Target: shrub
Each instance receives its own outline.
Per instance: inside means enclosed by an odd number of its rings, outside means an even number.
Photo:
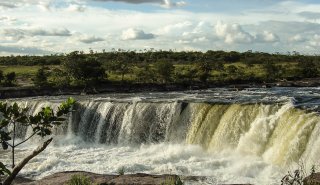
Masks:
[[[119,175],[124,175],[125,173],[125,167],[122,167],[118,169],[117,172]]]
[[[67,184],[68,185],[92,185],[92,183],[90,179],[91,178],[86,177],[88,176],[80,175],[73,175]]]
[[[182,180],[181,182],[180,178],[168,177],[167,177],[164,183],[161,184],[164,185],[183,185]]]

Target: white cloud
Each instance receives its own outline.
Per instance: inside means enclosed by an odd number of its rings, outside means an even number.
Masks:
[[[267,31],[263,31],[265,32],[256,35],[255,40],[257,42],[262,42],[271,43],[280,41],[279,37],[275,34],[271,32]]]
[[[77,41],[87,44],[95,43],[103,41],[105,41],[105,39],[104,38],[91,35],[87,35],[79,34],[81,35],[76,35],[74,38],[75,41]]]
[[[142,30],[132,28],[128,28],[130,29],[124,30],[122,33],[122,37],[121,35],[122,40],[144,40],[151,39],[155,38],[155,35],[150,33],[146,33]]]
[[[249,43],[253,42],[254,38],[252,35],[245,31],[243,29],[239,24],[232,24],[222,23],[220,20],[215,26],[215,32],[217,36],[224,40],[224,42],[228,44],[239,43]]]
[[[1,13],[0,20],[0,43],[16,47],[32,48],[37,47],[41,50],[53,52],[69,52],[73,50],[83,50],[88,49],[88,44],[92,44],[89,48],[100,50],[104,49],[108,50],[112,48],[135,49],[153,48],[158,49],[173,49],[182,50],[188,48],[194,50],[230,50],[245,51],[250,49],[271,52],[277,51],[282,52],[295,50],[301,52],[320,53],[316,35],[320,35],[320,26],[319,21],[310,20],[298,13],[305,12],[319,12],[320,5],[306,4],[294,1],[277,3],[274,0],[271,7],[258,7],[244,11],[236,9],[232,14],[223,10],[219,11],[201,11],[202,5],[194,1],[188,1],[189,9],[164,9],[160,10],[156,8],[142,9],[149,6],[118,6],[106,4],[99,7],[100,3],[92,3],[93,0],[10,0],[0,4]],[[176,7],[184,5],[183,1],[177,0],[166,1],[162,0],[113,0],[120,2],[135,4],[147,3],[158,6]],[[194,12],[191,7],[199,7]],[[125,7],[131,7],[126,11]],[[10,50],[6,50],[8,55]],[[213,1],[208,0],[209,4]]]
[[[181,7],[186,5],[186,2],[184,1],[177,1],[177,2],[170,0],[94,0],[92,1],[108,2],[112,1],[113,2],[122,2],[134,4],[138,4],[147,3],[158,4],[163,7],[166,8],[170,8]]]
[[[319,34],[315,34],[310,42],[310,44],[311,46],[317,48],[315,49],[319,49],[320,45],[320,35]]]
[[[184,7],[182,6],[185,6],[187,3],[185,1],[173,2],[170,0],[164,0],[162,6],[162,7],[167,8]]]
[[[47,30],[39,28],[27,29],[20,29],[10,28],[8,29],[4,29],[2,32],[3,35],[8,36],[16,37],[21,39],[22,38],[26,36],[61,36],[63,37],[72,35],[70,31],[66,29],[57,29]]]
[[[86,10],[86,6],[84,5],[74,4],[70,4],[66,9],[67,11],[76,12],[84,12]]]
[[[302,34],[298,34],[296,35],[295,35],[291,37],[287,40],[289,40],[289,42],[297,43],[301,42],[305,42],[307,39],[302,36],[300,35]]]

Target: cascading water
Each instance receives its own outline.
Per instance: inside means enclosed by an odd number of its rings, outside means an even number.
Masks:
[[[132,100],[118,101],[99,99],[86,99],[79,100],[67,124],[54,132],[57,138],[55,143],[27,167],[23,173],[32,176],[40,177],[54,172],[68,170],[83,170],[101,173],[112,173],[122,166],[127,167],[128,172],[167,173],[176,173],[186,175],[212,176],[210,183],[240,183],[277,184],[281,180],[282,170],[293,164],[303,160],[307,166],[319,163],[320,159],[320,116],[316,113],[297,108],[291,103],[269,103],[259,102],[253,103],[231,102],[182,101],[178,100],[170,101],[141,101]],[[38,112],[42,107],[47,106],[57,108],[59,101],[51,101],[43,99],[33,99],[29,100],[17,100],[20,106],[28,106],[31,114]],[[21,137],[26,137],[29,131],[25,128],[20,128],[19,132]]]

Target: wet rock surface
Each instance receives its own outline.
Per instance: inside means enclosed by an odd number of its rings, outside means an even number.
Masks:
[[[17,178],[14,182],[15,185],[62,185],[67,184],[74,175],[79,175],[84,176],[90,179],[93,184],[102,185],[161,185],[170,182],[181,182],[180,178],[176,175],[152,175],[140,173],[136,174],[120,175],[110,175],[90,173],[91,172],[72,171],[74,172],[62,172],[47,176],[40,180],[34,181],[30,181],[30,179],[21,178],[21,177]]]
[[[315,173],[305,178],[303,182],[304,182],[304,185],[320,185],[320,173]]]

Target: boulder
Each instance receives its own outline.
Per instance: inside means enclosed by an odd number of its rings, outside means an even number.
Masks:
[[[304,181],[303,179],[304,185],[320,185],[320,173],[316,173],[312,174],[304,179]]]

